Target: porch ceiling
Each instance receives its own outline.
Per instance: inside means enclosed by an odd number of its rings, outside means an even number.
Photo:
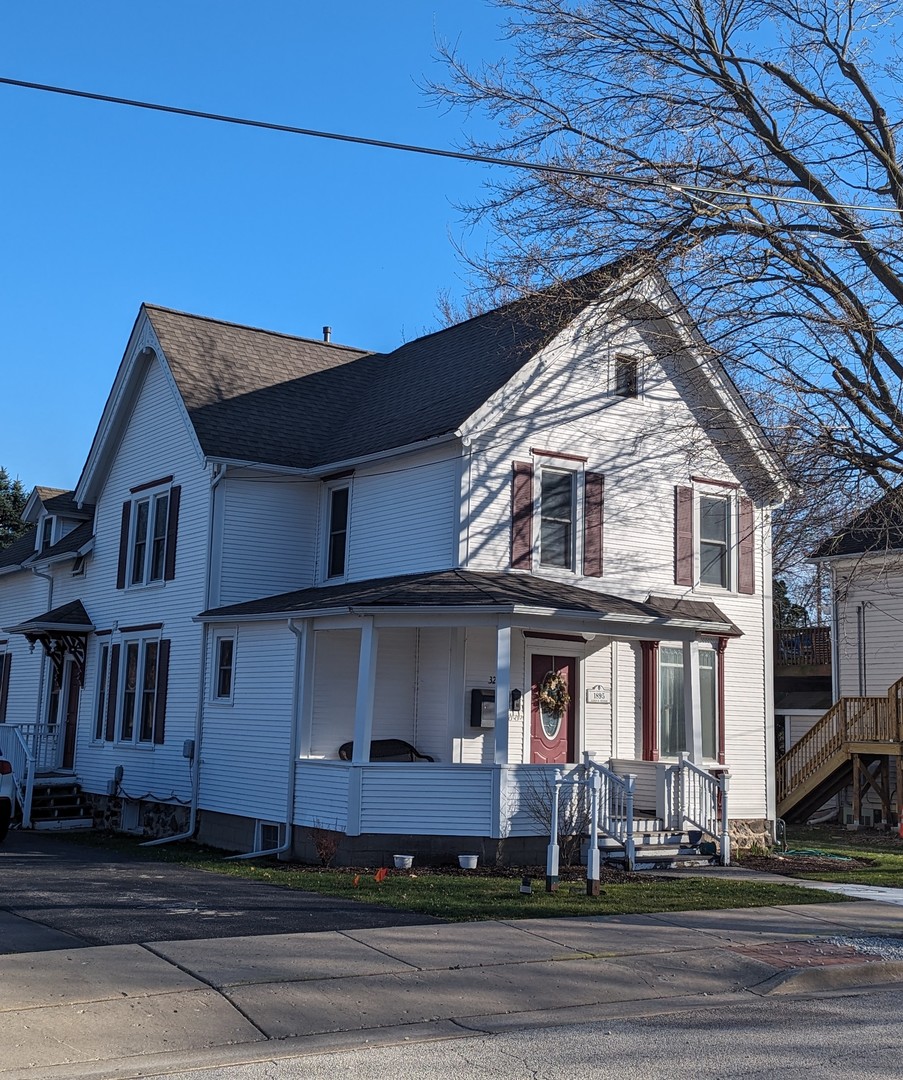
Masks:
[[[556,615],[686,630],[736,637],[741,631],[712,603],[650,596],[642,602],[602,593],[550,579],[519,573],[497,573],[450,570],[423,574],[407,575],[302,590],[204,611],[197,619],[209,622],[323,617],[347,614],[368,614],[413,612],[454,613],[468,612],[484,614],[549,617]]]

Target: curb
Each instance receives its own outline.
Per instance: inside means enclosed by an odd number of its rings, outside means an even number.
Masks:
[[[851,989],[888,985],[903,982],[903,961],[873,961],[858,963],[833,965],[821,967],[794,968],[782,971],[761,983],[749,988],[750,993],[762,996]]]

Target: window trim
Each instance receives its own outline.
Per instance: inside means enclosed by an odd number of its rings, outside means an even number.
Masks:
[[[686,670],[683,663],[683,645],[679,642],[662,641],[657,643],[655,667],[656,691],[655,711],[656,737],[655,745],[656,755],[654,760],[676,761],[680,752],[687,753],[684,696],[684,680]],[[698,642],[698,653],[700,660],[703,654],[712,657],[711,669],[712,673],[711,697],[713,724],[710,734],[712,745],[710,755],[703,752],[702,765],[714,765],[723,764],[723,722],[721,692],[723,676],[724,648],[716,641],[702,640]],[[685,745],[674,754],[665,750],[663,669],[666,665],[682,671],[679,705],[681,716],[681,737],[677,740]],[[665,652],[679,651],[681,658],[680,665],[666,662]],[[700,662],[700,716],[702,720],[702,666]],[[700,731],[701,745],[705,746],[705,731]]]
[[[532,567],[544,575],[561,575],[571,578],[581,575],[583,566],[585,535],[585,467],[583,461],[572,456],[554,456],[546,453],[541,460],[535,462],[533,470],[532,545]],[[569,475],[571,484],[570,559],[568,567],[542,562],[542,530],[543,524],[542,495],[543,475],[547,472]]]
[[[171,488],[145,491],[131,501],[126,574],[126,588],[143,588],[162,584],[165,579],[171,497]],[[144,525],[144,535],[141,541],[143,569],[140,578],[136,579],[136,549],[138,545],[138,526],[141,507],[146,505],[148,509]],[[158,537],[159,505],[165,498],[166,509],[162,524],[162,535]],[[152,577],[157,549],[160,553],[159,575]]]
[[[613,357],[611,390],[613,395],[620,400],[641,401],[643,396],[643,365],[640,357],[630,353],[618,353]],[[622,380],[621,373],[629,366],[631,375],[628,379]]]
[[[322,513],[323,527],[321,541],[321,581],[331,583],[339,583],[347,581],[350,550],[353,487],[352,478],[347,476],[324,483]],[[344,535],[344,544],[343,563],[341,573],[331,574],[330,569],[332,550],[333,528],[332,530],[333,502],[336,493],[343,490],[347,492],[347,502]]]
[[[723,490],[712,491],[701,488],[696,489],[694,503],[694,577],[698,587],[723,592],[736,592],[737,559],[734,553],[737,537],[736,517],[737,511],[737,500],[732,494]],[[720,544],[723,542],[704,538],[702,534],[703,510],[704,499],[725,504],[725,533],[722,553],[724,573],[724,583],[703,581],[703,544]]]
[[[216,631],[213,636],[211,675],[209,691],[209,702],[214,705],[229,706],[234,705],[238,628],[232,630]],[[224,642],[231,642],[232,648],[230,667],[230,682],[228,695],[219,694],[220,684],[220,651]]]
[[[99,644],[96,679],[95,694],[93,706],[94,718],[94,726],[92,732],[92,743],[99,744],[106,741],[105,737],[110,700],[110,677],[112,654],[112,642],[105,638]]]
[[[58,538],[57,520],[55,516],[49,514],[42,517],[38,537],[38,545],[37,550],[39,554],[43,554],[52,547]]]
[[[152,633],[130,634],[117,643],[119,647],[117,687],[114,720],[113,743],[122,746],[128,746],[138,749],[152,749],[159,744],[155,741],[156,727],[161,680],[161,658],[163,654],[163,640],[158,630]],[[155,669],[153,695],[149,714],[150,730],[148,738],[141,738],[142,722],[146,689],[145,683],[148,646],[155,646]],[[126,681],[129,651],[133,645],[138,649],[134,688],[129,692]],[[135,695],[131,707],[131,734],[124,736],[126,717],[126,699],[130,693]],[[107,698],[109,710],[109,689]]]

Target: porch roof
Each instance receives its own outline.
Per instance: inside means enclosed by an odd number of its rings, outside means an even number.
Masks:
[[[87,634],[95,629],[80,599],[65,605],[58,607],[15,626],[2,628],[9,633],[20,633],[28,635],[38,635],[50,632],[59,632],[67,634]]]
[[[406,610],[459,611],[546,616],[562,613],[647,626],[673,627],[726,636],[738,636],[742,633],[713,603],[652,596],[641,602],[527,574],[479,572],[458,569],[399,576],[304,589],[247,602],[206,610],[196,618],[211,622],[312,617],[351,613],[376,614],[382,611],[398,612]]]

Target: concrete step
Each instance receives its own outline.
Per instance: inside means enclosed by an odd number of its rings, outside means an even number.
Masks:
[[[93,817],[86,818],[65,818],[32,820],[32,829],[36,831],[67,831],[91,829],[93,826]]]

